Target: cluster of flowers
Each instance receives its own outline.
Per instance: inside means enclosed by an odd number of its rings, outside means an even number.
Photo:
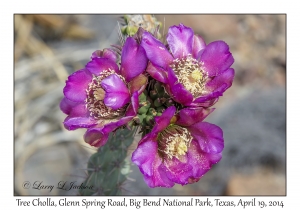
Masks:
[[[107,142],[109,133],[125,126],[141,126],[142,138],[132,155],[132,162],[136,164],[144,176],[145,181],[149,187],[172,187],[175,183],[183,185],[196,182],[215,164],[220,161],[224,145],[223,132],[217,125],[202,121],[215,109],[209,108],[216,103],[218,99],[232,84],[234,76],[234,69],[230,68],[234,61],[227,44],[223,41],[216,41],[208,44],[190,28],[181,24],[169,28],[166,38],[167,45],[163,43],[151,33],[140,28],[134,36],[127,37],[123,46],[118,48],[99,50],[93,53],[90,60],[83,69],[77,71],[70,75],[64,88],[64,97],[60,104],[61,109],[67,116],[64,122],[65,128],[69,130],[80,128],[87,128],[84,138],[86,142],[95,147],[101,147]]]

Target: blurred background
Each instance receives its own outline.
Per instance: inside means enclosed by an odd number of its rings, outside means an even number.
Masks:
[[[171,189],[159,188],[151,189],[144,183],[142,175],[136,166],[132,165],[129,180],[124,184],[123,195],[286,195],[286,15],[154,15],[163,25],[160,34],[166,34],[169,26],[181,23],[193,28],[194,32],[202,36],[207,43],[217,40],[224,40],[229,46],[234,58],[235,79],[233,84],[214,106],[216,110],[205,120],[219,126],[223,129],[225,144],[222,160],[197,183],[184,186],[176,185]],[[58,182],[63,181],[70,182],[74,181],[79,185],[85,180],[88,159],[96,150],[85,143],[83,139],[84,129],[67,132],[62,123],[66,115],[59,110],[59,103],[63,96],[63,88],[68,75],[77,70],[83,68],[94,51],[108,47],[112,44],[118,44],[118,24],[122,15],[25,15],[14,15],[14,133],[15,137],[14,150],[14,195],[78,195],[76,190],[65,191],[56,188]],[[26,181],[32,184],[36,181],[45,186],[54,185],[54,189],[27,189],[23,186]],[[140,137],[137,135],[129,153],[133,151]]]

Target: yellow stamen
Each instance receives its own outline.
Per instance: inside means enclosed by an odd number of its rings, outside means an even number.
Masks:
[[[203,77],[202,73],[198,70],[194,70],[191,74],[191,76],[194,80],[198,81],[196,80],[201,80]]]
[[[101,88],[99,88],[94,91],[94,95],[95,99],[99,100],[103,100],[105,97],[105,91]]]
[[[171,158],[175,157],[179,160],[181,156],[185,155],[188,150],[189,147],[192,140],[192,136],[191,136],[189,131],[185,128],[177,125],[169,125],[165,130],[160,133],[159,142],[159,150],[161,153],[163,157]]]
[[[187,144],[189,144],[190,140],[185,138],[186,136],[182,135],[184,136],[177,136],[169,139],[170,141],[168,143],[165,151],[167,155],[171,158],[174,156],[178,158],[186,153],[188,148]]]
[[[186,142],[180,141],[177,146],[177,153],[180,155],[184,155],[187,151],[187,145],[184,143]]]
[[[174,71],[178,79],[178,80],[194,97],[195,98],[203,94],[205,94],[205,85],[207,81],[207,76],[204,71],[202,65],[204,64],[201,62],[199,62],[190,55],[186,57],[181,59],[176,58],[178,59],[173,60],[173,62],[170,66]]]

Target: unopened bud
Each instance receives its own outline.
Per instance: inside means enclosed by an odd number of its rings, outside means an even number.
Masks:
[[[149,115],[145,118],[145,120],[146,124],[151,125],[155,124],[154,123],[154,117]]]
[[[156,82],[154,86],[154,88],[160,95],[160,93],[164,93],[165,92],[164,88],[162,84],[158,82]]]
[[[168,99],[165,103],[166,106],[169,107],[174,105],[174,101],[172,99]]]
[[[158,95],[156,90],[151,90],[150,93],[150,97],[153,101],[154,100],[156,99]]]
[[[150,106],[150,103],[148,102],[144,102],[144,105],[143,106],[139,108],[138,113],[139,114],[146,114],[147,113]]]
[[[150,108],[148,111],[147,115],[150,116],[156,116],[157,112],[154,108]]]
[[[162,103],[160,99],[161,98],[157,98],[154,102],[154,106],[157,107],[163,106],[162,105]]]
[[[142,115],[138,115],[140,125],[141,124],[142,124],[147,115],[145,114],[140,114]]]
[[[139,102],[145,102],[147,99],[147,94],[145,90],[142,94],[141,92],[141,95],[139,97]]]
[[[158,113],[162,113],[165,109],[165,107],[163,106],[156,108],[156,110]]]

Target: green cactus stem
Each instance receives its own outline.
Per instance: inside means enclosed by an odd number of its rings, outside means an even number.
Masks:
[[[111,133],[107,142],[104,146],[99,148],[98,152],[91,156],[88,162],[88,176],[82,186],[88,186],[88,188],[79,190],[79,194],[84,196],[93,195],[121,195],[121,187],[123,183],[128,179],[126,178],[130,171],[130,163],[126,160],[128,147],[132,144],[136,130],[136,128],[131,130],[127,129],[119,129],[113,133]],[[92,189],[89,187],[92,186]]]

